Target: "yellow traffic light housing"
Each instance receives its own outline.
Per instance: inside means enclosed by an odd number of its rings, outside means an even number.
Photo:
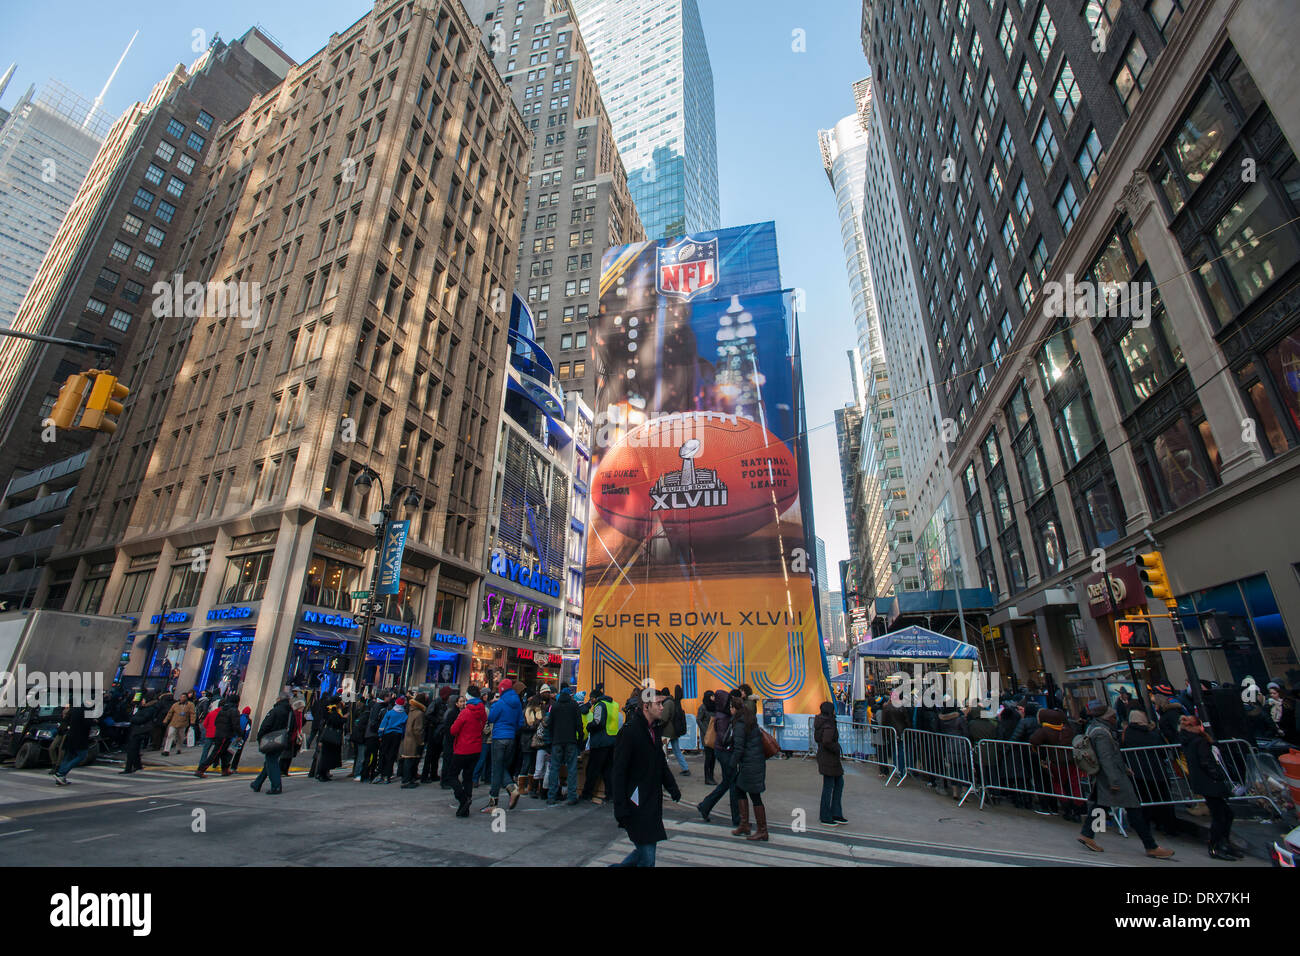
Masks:
[[[94,382],[81,423],[82,428],[100,431],[110,434],[116,431],[117,423],[112,420],[121,414],[123,407],[120,400],[125,398],[129,393],[129,389],[119,383],[116,377],[105,371],[93,370],[87,374],[94,376]]]
[[[1156,551],[1137,555],[1139,577],[1143,581],[1144,592],[1148,597],[1160,600],[1171,610],[1177,609],[1177,602],[1173,595],[1161,552]]]
[[[85,398],[90,376],[86,374],[74,374],[69,376],[60,390],[58,398],[49,417],[57,429],[71,430]]]

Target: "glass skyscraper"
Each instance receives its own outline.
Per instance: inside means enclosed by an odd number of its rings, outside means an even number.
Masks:
[[[696,0],[572,0],[584,41],[594,63],[598,86],[613,124],[617,145],[627,171],[629,188],[649,239],[720,228],[715,122],[712,72]]]

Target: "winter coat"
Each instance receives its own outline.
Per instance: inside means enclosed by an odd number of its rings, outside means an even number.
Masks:
[[[680,735],[677,728],[677,715],[680,711],[680,704],[672,698],[664,698],[663,714],[658,724],[659,735],[665,740],[676,740]]]
[[[408,717],[404,705],[394,705],[394,707],[385,714],[379,726],[379,733],[381,737],[392,733],[403,734]]]
[[[403,735],[399,757],[404,758],[414,758],[420,756],[423,750],[425,731],[426,706],[418,700],[412,699],[408,705],[409,709]]]
[[[380,726],[388,710],[383,701],[377,699],[372,703],[367,723],[365,735],[368,738],[376,738],[380,736]]]
[[[818,772],[823,776],[838,777],[843,775],[843,770],[838,733],[838,727],[835,717],[818,714],[814,720],[814,738],[818,746],[817,753]]]
[[[1180,743],[1179,737],[1181,730],[1179,723],[1182,716],[1186,713],[1180,704],[1173,699],[1169,699],[1159,707],[1160,714],[1158,722],[1158,729],[1165,743]]]
[[[483,730],[487,720],[487,710],[479,698],[469,698],[467,705],[461,710],[451,725],[450,732],[454,739],[453,754],[458,755],[480,754],[483,744]]]
[[[440,732],[443,719],[449,706],[448,698],[440,696],[426,712],[425,727],[426,741],[436,737]]]
[[[130,719],[130,732],[132,736],[152,733],[152,727],[158,715],[158,707],[156,703],[152,703],[141,706],[133,713]]]
[[[196,713],[194,703],[187,701],[185,703],[177,702],[173,703],[167,712],[164,722],[167,727],[174,728],[179,731],[184,731],[195,722]]]
[[[1210,740],[1204,735],[1183,730],[1180,734],[1180,740],[1188,767],[1189,784],[1193,792],[1205,797],[1214,797],[1227,798],[1232,796],[1232,785],[1223,769],[1215,758]]]
[[[369,717],[370,708],[368,703],[361,701],[356,704],[354,710],[350,738],[353,745],[359,745],[364,743]]]
[[[290,725],[291,707],[288,700],[279,700],[271,709],[264,718],[257,731],[257,737],[259,741],[268,734],[287,729]]]
[[[449,700],[442,714],[437,728],[437,732],[440,737],[446,738],[450,736],[453,723],[459,715],[460,709],[454,702]]]
[[[939,732],[946,735],[966,737],[966,720],[963,714],[957,710],[953,710],[939,715]]]
[[[84,709],[79,706],[74,706],[69,709],[68,715],[63,719],[65,737],[64,742],[64,755],[75,753],[89,747],[91,721],[85,716]]]
[[[215,736],[219,739],[226,738],[234,739],[240,736],[239,710],[234,703],[224,703],[218,711],[214,723]]]
[[[1037,714],[1027,714],[1019,719],[1010,740],[1017,742],[1028,742],[1041,725]]]
[[[663,825],[663,790],[667,790],[675,801],[680,799],[681,793],[669,768],[658,736],[637,706],[629,716],[615,746],[610,780],[616,820],[634,844],[657,843],[667,838]]]
[[[715,726],[715,752],[728,752],[731,748],[728,736],[731,720],[727,702],[729,698],[729,691],[724,688],[715,691],[715,702],[712,719]]]
[[[903,732],[910,727],[909,715],[907,710],[897,705],[891,701],[880,710],[880,724],[893,728],[899,736],[900,742]]]
[[[702,702],[696,710],[697,726],[697,730],[699,745],[702,749],[713,717],[713,711]]]
[[[927,732],[936,733],[940,732],[938,711],[932,707],[913,707],[913,720],[915,729]]]
[[[1097,805],[1112,808],[1133,808],[1139,806],[1139,798],[1114,733],[1107,724],[1094,718],[1088,725],[1086,733],[1092,743],[1100,765],[1100,771],[1092,777],[1092,798]]]
[[[1064,712],[1052,709],[1043,709],[1037,713],[1038,726],[1030,736],[1028,741],[1035,749],[1045,745],[1070,747],[1075,735]]]
[[[553,704],[549,713],[550,725],[550,740],[552,745],[561,744],[577,744],[579,740],[579,725],[581,720],[578,706],[571,693],[566,691],[560,693]]]
[[[493,704],[487,718],[492,725],[491,740],[496,741],[510,741],[515,739],[518,729],[523,723],[523,706],[518,694],[512,686]]]
[[[220,712],[220,705],[215,704],[208,709],[207,713],[203,719],[203,730],[206,739],[214,739],[217,737],[216,724],[217,718]]]
[[[736,774],[735,786],[746,793],[762,793],[765,789],[765,779],[766,761],[763,752],[762,742],[757,721],[738,720],[733,722],[733,758],[738,762],[733,769]]]
[[[995,721],[986,717],[967,718],[967,736],[976,747],[981,740],[992,739],[996,737],[997,725]]]

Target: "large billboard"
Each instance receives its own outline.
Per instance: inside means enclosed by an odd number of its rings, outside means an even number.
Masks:
[[[812,579],[816,559],[805,527],[807,464],[792,296],[781,285],[773,222],[611,248],[604,256],[593,349],[598,378],[579,684],[584,690],[600,683],[620,703],[650,679],[659,687],[682,686],[687,700],[696,701],[708,690],[749,684],[760,697],[783,700],[786,714],[814,714],[829,695]]]

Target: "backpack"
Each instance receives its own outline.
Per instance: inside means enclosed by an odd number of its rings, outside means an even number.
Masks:
[[[687,732],[687,724],[686,715],[679,702],[674,702],[674,710],[671,719],[674,734],[679,737],[685,736]]]
[[[1094,776],[1100,772],[1101,767],[1099,759],[1090,737],[1085,733],[1079,733],[1074,736],[1072,743],[1074,762],[1080,771],[1090,776]]]

